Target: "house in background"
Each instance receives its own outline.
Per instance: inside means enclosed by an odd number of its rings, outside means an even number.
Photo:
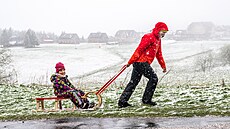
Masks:
[[[105,33],[98,32],[96,33],[90,33],[90,35],[88,37],[88,43],[107,43],[109,39],[108,35]]]
[[[9,40],[9,46],[23,46],[24,44],[24,43],[23,39],[18,36],[14,35],[10,37]]]
[[[193,40],[206,40],[210,39],[213,32],[214,32],[215,26],[212,22],[192,22],[187,28],[187,32],[188,38],[191,38]]]
[[[213,36],[213,39],[216,40],[225,40],[229,41],[230,39],[230,25],[220,25],[222,26],[217,26],[215,29]]]
[[[67,33],[63,32],[59,37],[58,39],[58,43],[61,44],[79,44],[80,42],[80,40],[77,34],[75,33]]]
[[[39,43],[43,44],[44,43],[55,43],[57,41],[58,37],[58,36],[53,33],[38,32],[37,31],[36,35],[39,41]]]
[[[135,43],[139,41],[141,36],[140,36],[139,32],[138,34],[135,30],[120,30],[116,32],[115,36],[116,40],[120,43]]]
[[[177,30],[174,36],[172,37],[176,40],[190,40],[188,41],[193,40],[211,40],[213,36],[215,29],[216,26],[211,22],[191,22],[193,23],[189,24],[186,30]]]
[[[176,31],[172,37],[174,40],[187,40],[188,39],[187,36],[188,38],[187,31],[188,30],[176,30]],[[167,37],[167,34],[166,35]]]

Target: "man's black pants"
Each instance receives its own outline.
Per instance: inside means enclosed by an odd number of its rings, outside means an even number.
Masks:
[[[151,66],[146,62],[136,62],[134,63],[133,64],[133,70],[132,72],[131,79],[120,97],[119,101],[122,103],[128,102],[129,99],[134,91],[136,87],[140,81],[143,74],[146,78],[150,79],[149,80],[148,82],[142,98],[142,102],[145,103],[147,103],[151,101],[153,95],[156,88],[157,82],[158,82],[158,78]]]

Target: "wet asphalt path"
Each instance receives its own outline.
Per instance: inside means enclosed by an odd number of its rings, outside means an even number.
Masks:
[[[171,129],[230,129],[230,117],[192,117],[190,118],[72,118],[58,119],[38,120],[20,121],[16,121],[0,122],[0,129],[140,129],[144,128]]]

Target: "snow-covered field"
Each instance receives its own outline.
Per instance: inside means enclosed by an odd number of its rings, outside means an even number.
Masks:
[[[95,82],[102,83],[106,81],[118,71],[128,60],[138,45],[139,44],[108,45],[100,43],[82,43],[77,45],[69,44],[42,44],[37,47],[39,48],[22,48],[20,47],[10,48],[13,56],[13,63],[14,67],[17,72],[17,79],[19,84],[39,83],[40,84],[50,84],[49,78],[51,74],[55,72],[55,64],[60,61],[64,63],[66,68],[67,73],[73,82],[75,84],[79,83]],[[172,81],[169,79],[172,74],[174,77],[176,72],[178,78],[172,80],[182,79],[186,78],[189,79],[189,75],[193,79],[194,65],[194,60],[196,56],[203,52],[211,50],[215,53],[223,46],[230,43],[229,41],[182,41],[178,42],[174,41],[162,41],[163,53],[167,66],[168,70],[171,70],[169,74],[165,77],[164,81]],[[159,77],[163,76],[160,67],[155,60],[152,64]],[[130,67],[121,75],[120,80],[124,79],[131,70],[131,67]],[[224,67],[221,71],[229,71],[229,68]],[[224,77],[224,75],[219,75]],[[186,74],[187,76],[182,75]]]
[[[37,48],[33,48],[29,49],[23,48],[10,48],[13,56],[13,62],[15,69],[18,73],[18,82],[21,84],[36,83],[49,84],[49,78],[51,74],[55,72],[55,64],[58,62],[63,62],[65,65],[67,74],[71,77],[80,76],[95,70],[106,67],[112,64],[115,64],[121,60],[119,57],[100,47],[106,45],[102,44],[80,44],[76,45],[66,44],[68,45],[62,44],[42,44]]]

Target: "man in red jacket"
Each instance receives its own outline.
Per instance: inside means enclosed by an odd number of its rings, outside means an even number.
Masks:
[[[155,57],[163,70],[163,72],[167,72],[166,67],[164,59],[162,55],[161,40],[164,37],[168,30],[168,28],[166,24],[162,22],[158,22],[155,26],[151,33],[146,34],[143,36],[139,45],[128,62],[127,66],[128,68],[131,64],[133,65],[133,69],[131,77],[131,79],[120,97],[118,104],[119,108],[131,106],[128,102],[128,101],[136,87],[141,79],[142,75],[149,79],[144,94],[142,98],[142,103],[150,105],[155,106],[157,102],[154,102],[151,100],[155,90],[158,82],[158,78],[152,67],[150,65],[153,61]]]

